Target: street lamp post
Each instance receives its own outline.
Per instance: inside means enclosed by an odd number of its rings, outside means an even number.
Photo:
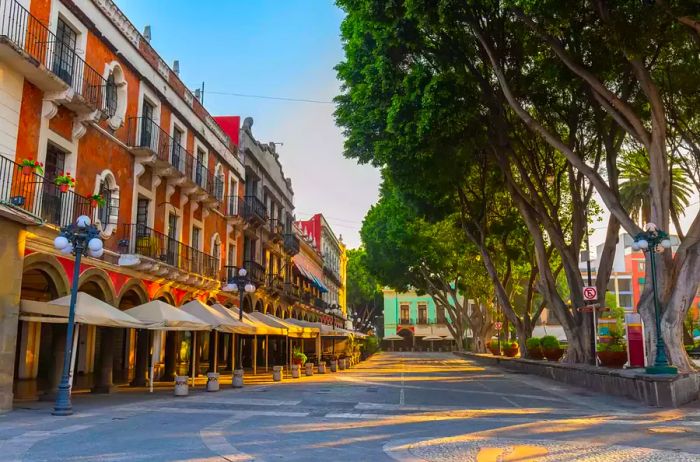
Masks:
[[[51,414],[59,416],[68,416],[73,414],[71,399],[70,371],[73,345],[75,310],[80,272],[80,263],[83,255],[99,258],[104,254],[103,244],[99,236],[100,232],[91,222],[89,216],[83,215],[78,217],[75,224],[70,224],[63,227],[59,235],[54,241],[55,248],[65,254],[71,254],[75,255],[73,278],[71,288],[69,311],[66,338],[66,343],[63,361],[62,375],[58,390],[54,408]]]
[[[255,292],[256,288],[251,278],[249,277],[245,268],[240,268],[235,275],[228,280],[226,285],[221,289],[225,292],[239,293],[239,321],[243,322],[243,302],[246,293],[251,294]],[[239,346],[238,351],[239,359],[238,363],[241,370],[243,369],[242,358],[242,339],[239,335]]]
[[[661,253],[666,249],[670,249],[672,245],[668,235],[663,231],[657,228],[654,223],[647,223],[645,227],[645,231],[636,235],[632,247],[635,250],[641,250],[649,255],[653,294],[655,320],[656,334],[656,353],[654,365],[646,368],[646,372],[650,374],[677,374],[677,368],[669,364],[665,349],[665,344],[661,330],[661,316],[659,304],[656,274],[655,253]]]

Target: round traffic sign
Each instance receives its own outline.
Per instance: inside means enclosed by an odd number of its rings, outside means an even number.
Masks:
[[[583,288],[583,292],[584,300],[589,301],[597,300],[598,296],[597,292],[597,288],[593,286],[587,286]]]

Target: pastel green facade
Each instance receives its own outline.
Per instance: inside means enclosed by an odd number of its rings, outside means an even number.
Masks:
[[[428,325],[439,326],[444,326],[444,323],[438,323],[436,305],[432,298],[428,295],[419,295],[414,291],[399,293],[392,290],[385,289],[383,292],[384,302],[384,336],[397,335],[399,325],[406,326]],[[409,323],[400,323],[401,305],[408,305],[409,311]],[[425,304],[427,308],[427,323],[419,323],[419,304]],[[449,313],[445,311],[445,318],[449,321]]]

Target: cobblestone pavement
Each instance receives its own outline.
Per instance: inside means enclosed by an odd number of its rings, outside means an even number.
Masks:
[[[0,416],[0,461],[312,461],[539,461],[700,461],[700,406],[660,411],[627,400],[598,395],[540,378],[483,367],[446,353],[382,353],[348,371],[212,393],[195,390],[189,397],[174,398],[166,390],[151,394],[121,392],[108,396],[75,396],[75,416],[51,417],[49,403],[22,404],[16,411]]]

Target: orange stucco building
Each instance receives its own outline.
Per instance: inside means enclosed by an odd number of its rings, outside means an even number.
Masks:
[[[238,298],[220,288],[242,266],[257,278],[259,290],[245,299],[243,307],[308,320],[331,322],[303,293],[317,290],[292,267],[292,257],[299,252],[299,239],[293,228],[293,194],[290,180],[284,177],[275,148],[255,141],[249,123],[240,128],[239,119],[216,120],[111,0],[0,0],[0,255],[0,409],[11,409],[13,399],[35,399],[53,394],[57,385],[65,342],[65,325],[38,321],[23,315],[22,301],[46,302],[68,294],[72,282],[74,256],[57,251],[52,244],[61,227],[86,214],[100,230],[106,252],[99,258],[84,258],[79,271],[79,290],[122,310],[156,299],[178,306],[194,299],[237,306]],[[109,392],[115,384],[144,384],[149,347],[141,330],[79,326],[74,387]],[[189,332],[169,332],[163,336],[156,372],[167,379],[191,366],[187,351]],[[197,370],[205,371],[214,346],[207,335],[194,353]],[[220,365],[232,367],[229,341],[217,345]],[[75,186],[62,191],[55,179],[68,173],[77,180]],[[43,163],[43,174],[20,169],[28,159]]]

